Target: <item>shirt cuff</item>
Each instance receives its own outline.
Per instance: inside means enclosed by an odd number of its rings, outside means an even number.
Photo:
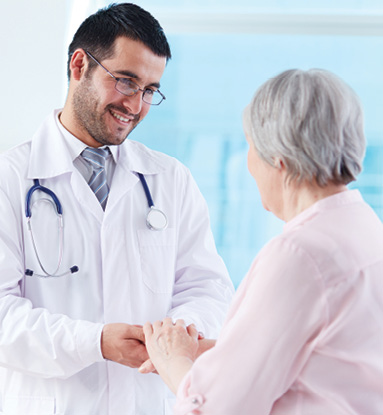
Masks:
[[[193,393],[189,395],[188,392],[190,385],[190,370],[184,377],[181,382],[178,388],[177,397],[177,401],[174,410],[176,415],[184,415],[189,414],[200,413],[199,410],[203,405],[205,401],[204,397],[200,394]]]

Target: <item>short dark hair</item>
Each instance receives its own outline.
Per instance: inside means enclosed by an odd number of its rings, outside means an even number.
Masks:
[[[135,4],[129,3],[123,3],[117,4],[113,3],[108,6],[99,10],[84,21],[77,30],[68,49],[68,61],[67,66],[68,80],[70,77],[70,63],[71,57],[75,50],[81,48],[89,51],[96,56],[98,60],[102,60],[111,57],[114,51],[113,48],[116,38],[123,36],[141,42],[146,46],[155,54],[168,60],[172,57],[169,44],[162,28],[157,20],[148,12]],[[92,67],[93,62],[89,63]]]

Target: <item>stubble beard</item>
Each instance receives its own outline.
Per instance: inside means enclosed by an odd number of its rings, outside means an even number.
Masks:
[[[131,115],[125,110],[127,109],[111,104],[107,105],[102,113],[98,112],[97,105],[99,98],[97,92],[90,83],[90,79],[84,79],[83,84],[76,89],[73,96],[73,112],[77,123],[83,131],[84,131],[98,143],[102,145],[119,145],[123,143],[131,132],[135,129],[139,122],[139,116],[135,115],[132,124],[132,128],[124,136],[122,132],[124,129],[121,127],[116,130],[121,132],[121,135],[112,135],[105,124],[103,117],[113,109],[125,115]]]

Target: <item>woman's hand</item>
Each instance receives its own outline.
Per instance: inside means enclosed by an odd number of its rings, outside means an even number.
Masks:
[[[173,392],[177,392],[178,386],[184,376],[191,367],[197,355],[198,347],[198,333],[194,325],[186,326],[184,320],[177,320],[174,325],[171,318],[166,318],[162,321],[158,321],[153,324],[147,323],[144,326],[145,342],[149,356],[157,371]]]
[[[197,358],[206,351],[210,349],[215,346],[216,340],[210,339],[205,339],[202,333],[198,332],[198,350],[196,356]],[[143,374],[155,373],[158,374],[150,358],[144,362],[139,368],[139,372]]]

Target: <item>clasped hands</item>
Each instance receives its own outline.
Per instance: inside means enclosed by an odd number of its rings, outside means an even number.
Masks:
[[[143,326],[116,323],[106,324],[103,329],[101,340],[101,349],[104,358],[134,368],[139,368],[141,373],[151,373],[158,368],[154,366],[160,365],[171,359],[183,357],[192,361],[201,353],[212,346],[212,341],[205,341],[199,333],[194,325],[186,326],[183,320],[178,320],[174,325],[170,318],[165,318],[162,322],[158,321],[153,324],[147,323]]]

